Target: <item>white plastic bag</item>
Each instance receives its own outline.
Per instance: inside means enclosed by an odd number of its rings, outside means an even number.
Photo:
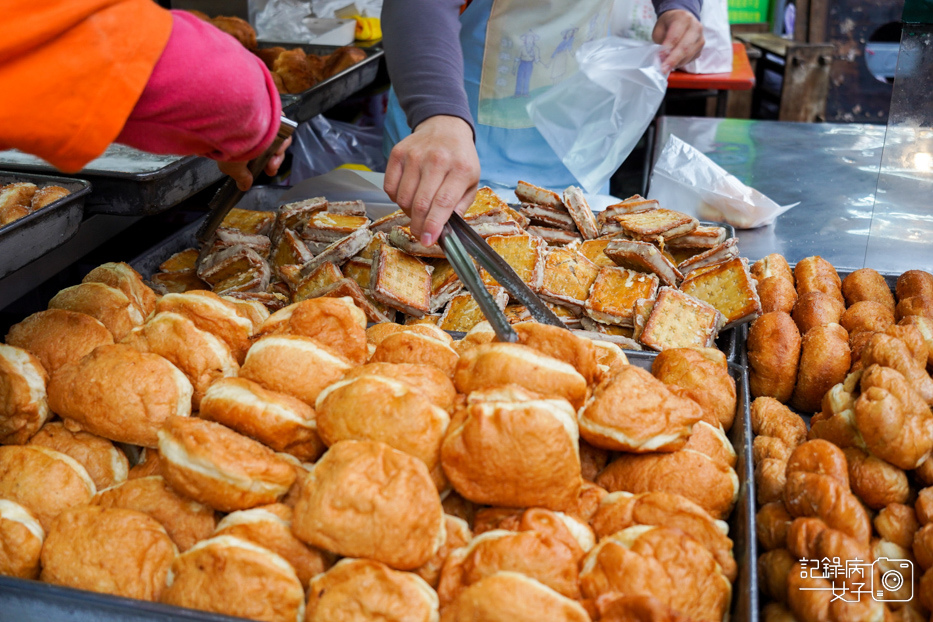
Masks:
[[[302,20],[311,13],[311,3],[298,0],[268,0],[263,7],[259,8],[259,3],[255,3],[255,8],[259,9],[255,16],[255,25],[258,39],[287,42],[292,41],[309,41],[312,35]]]
[[[738,228],[754,228],[772,224],[778,216],[799,203],[781,206],[760,192],[747,186],[720,167],[700,151],[672,134],[652,171],[648,198],[657,200],[661,206],[693,215],[703,220],[724,221]]]
[[[654,116],[665,94],[667,81],[661,70],[659,54],[660,46],[616,37],[608,37],[582,45],[575,55],[580,71],[531,100],[526,108],[536,127],[567,168],[589,193],[598,192],[631,152]]]

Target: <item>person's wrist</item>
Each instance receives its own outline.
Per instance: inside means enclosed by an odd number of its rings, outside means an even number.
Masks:
[[[460,117],[451,115],[434,115],[424,120],[415,128],[414,132],[423,131],[438,131],[464,133],[472,142],[473,136],[473,131],[471,125],[466,121]]]

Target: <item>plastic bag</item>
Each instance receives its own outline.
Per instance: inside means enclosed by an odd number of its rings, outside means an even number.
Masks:
[[[747,186],[720,167],[700,151],[672,134],[653,169],[647,198],[658,200],[661,205],[695,216],[703,220],[724,221],[738,228],[754,228],[771,224],[780,214],[800,203],[781,206],[760,192]]]
[[[293,143],[290,148],[293,158],[290,179],[290,184],[295,184],[305,179],[321,175],[346,164],[360,165],[374,171],[384,171],[387,163],[382,151],[382,132],[378,128],[358,126],[328,119],[322,115],[318,115],[300,126],[294,134]]]
[[[575,55],[580,71],[531,100],[526,108],[536,127],[567,168],[588,192],[598,192],[631,152],[654,116],[665,94],[667,81],[661,70],[659,54],[660,46],[616,37],[609,37],[584,44]]]
[[[255,14],[255,28],[259,39],[275,41],[299,41],[310,40],[312,34],[302,20],[311,13],[311,3],[297,0],[270,0]]]

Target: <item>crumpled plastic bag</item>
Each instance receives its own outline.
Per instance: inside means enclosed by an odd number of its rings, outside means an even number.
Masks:
[[[661,70],[658,45],[615,37],[608,37],[582,45],[575,55],[580,71],[531,100],[526,108],[535,125],[550,146],[584,189],[591,193],[598,192],[632,151],[653,118],[665,94],[668,80]]]
[[[385,171],[386,159],[382,151],[382,132],[379,128],[364,127],[329,119],[319,115],[300,125],[293,136],[293,143],[289,150],[293,156],[289,183],[295,184],[303,180],[324,174],[343,165],[354,165],[361,166],[373,171]]]
[[[313,35],[303,21],[311,12],[311,3],[298,0],[268,0],[264,7],[255,14],[255,27],[258,38],[263,40],[287,42],[298,41],[309,41]]]
[[[727,222],[737,228],[748,229],[769,225],[781,214],[799,203],[781,206],[760,192],[747,186],[716,164],[699,150],[672,134],[654,167],[651,177],[648,198],[657,200],[661,206],[696,216],[703,220]]]
[[[731,32],[729,21],[727,0],[703,0],[700,17],[703,28],[703,33],[705,42],[699,57],[682,68],[685,72],[696,74],[731,73],[733,63],[733,50]]]

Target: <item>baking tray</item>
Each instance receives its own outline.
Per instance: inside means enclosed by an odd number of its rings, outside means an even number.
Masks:
[[[384,53],[381,45],[370,47],[360,47],[366,54],[366,58],[299,94],[281,94],[283,114],[299,123],[309,120],[344,100],[351,95],[374,81],[378,72],[380,59]],[[288,49],[300,48],[309,54],[328,55],[340,47],[261,40],[257,43],[260,48],[281,47]]]
[[[92,213],[137,216],[156,214],[172,207],[221,179],[223,175],[214,161],[199,157],[150,154],[127,146],[112,144],[103,154],[77,173],[76,177],[89,180],[93,185],[94,191],[87,200],[87,212]],[[14,150],[0,151],[0,169],[43,174],[52,174],[58,172],[52,166],[37,157]]]
[[[20,182],[31,182],[41,187],[49,185],[58,185],[70,190],[70,194],[28,215],[0,228],[0,279],[22,267],[70,239],[76,233],[83,218],[85,202],[92,189],[90,183],[82,179],[77,179],[25,173],[10,173],[0,171],[0,186]]]

